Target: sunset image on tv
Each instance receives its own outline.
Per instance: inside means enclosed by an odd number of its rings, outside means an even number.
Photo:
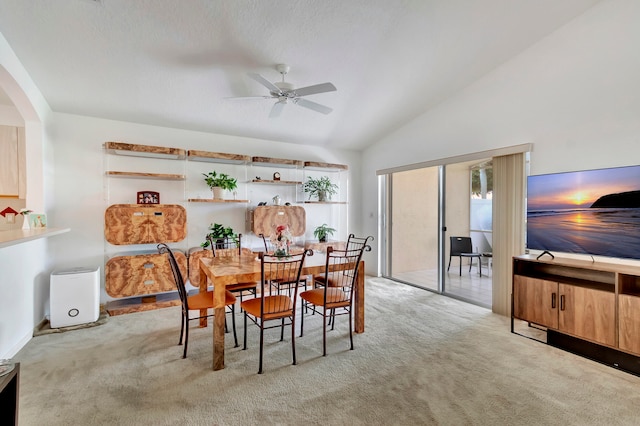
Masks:
[[[625,167],[529,176],[527,182],[527,248],[555,252],[577,253],[612,257],[640,259],[640,166]]]

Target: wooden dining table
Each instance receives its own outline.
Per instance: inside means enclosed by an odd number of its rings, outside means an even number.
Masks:
[[[256,253],[235,256],[207,258],[200,258],[200,280],[199,285],[200,291],[207,291],[209,279],[213,284],[214,290],[213,361],[213,370],[224,369],[225,332],[225,285],[243,282],[261,281],[261,263]],[[354,332],[359,333],[364,333],[364,294],[365,270],[364,261],[360,260],[354,298]],[[306,256],[301,275],[317,275],[325,272],[326,256],[323,252]],[[207,326],[206,317],[201,320],[200,326]]]

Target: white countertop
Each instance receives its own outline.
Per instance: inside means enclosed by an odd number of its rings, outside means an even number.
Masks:
[[[26,242],[42,238],[45,238],[65,233],[70,231],[70,228],[39,228],[27,230],[17,229],[14,230],[0,231],[0,248],[6,247]]]

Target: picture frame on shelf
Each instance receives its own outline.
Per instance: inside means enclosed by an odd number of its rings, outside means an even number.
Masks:
[[[47,226],[46,214],[42,213],[30,213],[29,216],[29,224],[31,229],[44,228],[48,227]]]
[[[152,191],[139,191],[141,192],[137,192],[137,204],[160,204],[160,196],[158,192]]]

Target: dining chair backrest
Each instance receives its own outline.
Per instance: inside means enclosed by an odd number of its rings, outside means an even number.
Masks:
[[[450,236],[450,256],[458,256],[463,253],[472,253],[473,251],[472,245],[472,241],[470,237]]]
[[[167,244],[163,243],[159,243],[157,247],[160,254],[166,254],[172,271],[172,274],[174,278],[174,282],[177,288],[179,295],[181,301],[184,309],[188,311],[188,296],[183,277],[177,262],[175,256],[172,251]]]
[[[251,249],[245,248],[238,249],[234,248],[230,248],[226,249],[215,249],[213,253],[214,257],[231,257],[241,255],[251,255],[252,253]]]
[[[213,252],[214,258],[216,255],[216,251],[219,249],[237,249],[237,253],[240,254],[241,248],[242,234],[237,234],[237,236],[229,236],[221,238],[215,238],[210,234],[206,237],[209,243],[209,246]]]
[[[264,295],[270,294],[268,305],[265,306],[265,297],[261,297],[261,307],[260,312],[263,319],[268,320],[269,316],[273,316],[283,312],[295,310],[298,291],[298,286],[293,286],[293,292],[290,296],[272,295],[270,293],[271,286],[274,281],[285,282],[299,282],[303,265],[307,255],[313,255],[312,250],[305,250],[300,253],[290,255],[286,257],[278,257],[263,253],[259,253],[261,264],[261,294]]]
[[[264,252],[267,253],[273,252],[274,248],[272,244],[271,243],[270,238],[261,233],[259,236],[261,239],[263,243],[264,248]]]
[[[360,237],[356,237],[352,232],[348,237],[346,246],[346,250],[351,250],[364,249],[364,247],[369,245],[369,242],[374,240],[374,236]],[[371,249],[369,246],[369,252]]]
[[[371,248],[369,245],[365,245],[360,248],[343,250],[337,250],[332,247],[327,247],[325,269],[325,287],[338,287],[344,289],[341,293],[340,301],[344,301],[349,300],[352,296],[352,290],[355,286],[359,270],[358,266],[365,250],[370,252]]]

